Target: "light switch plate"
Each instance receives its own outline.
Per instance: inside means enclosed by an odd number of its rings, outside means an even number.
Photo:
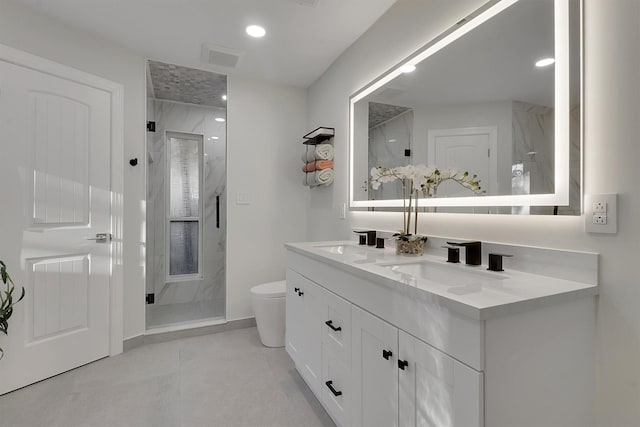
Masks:
[[[585,195],[585,231],[591,233],[608,233],[613,234],[617,233],[617,194],[595,194],[591,195]]]
[[[341,219],[346,219],[347,207],[346,203],[341,203],[338,207],[339,211],[338,214],[338,218]]]

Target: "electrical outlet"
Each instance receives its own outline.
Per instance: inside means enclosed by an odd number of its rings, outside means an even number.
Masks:
[[[607,211],[607,202],[597,201],[593,203],[593,212],[596,213],[606,213]]]
[[[600,225],[606,225],[607,223],[607,215],[602,213],[594,213],[593,216],[592,220],[593,224]]]
[[[585,224],[585,231],[592,233],[617,233],[617,194],[600,194],[588,195],[585,195],[585,210],[584,214]]]

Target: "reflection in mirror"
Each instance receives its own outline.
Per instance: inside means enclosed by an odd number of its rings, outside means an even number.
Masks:
[[[580,214],[581,155],[580,12],[580,0],[555,0],[559,3],[570,2],[569,49],[571,58],[561,58],[554,37],[558,17],[554,20],[554,0],[520,0],[418,63],[414,71],[402,73],[351,104],[353,200],[366,202],[358,206],[381,206],[375,202],[402,199],[402,188],[398,181],[383,184],[373,190],[370,180],[371,168],[426,164],[442,171],[455,170],[477,176],[485,196],[525,196],[533,206],[502,206],[491,208],[481,206],[481,202],[465,203],[464,199],[456,206],[438,207],[437,212],[463,212],[533,214]],[[569,152],[569,169],[565,175],[556,174],[556,119],[566,118],[570,143],[562,141]],[[569,199],[563,206],[535,206],[534,197],[557,193],[556,176],[569,180]],[[441,184],[437,190],[437,198],[476,198],[477,194],[450,180]],[[557,62],[569,64],[569,88],[563,88],[555,84]],[[556,113],[557,89],[569,92],[569,113]]]

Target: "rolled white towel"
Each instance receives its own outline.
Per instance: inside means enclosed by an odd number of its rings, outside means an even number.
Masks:
[[[307,173],[306,172],[303,180],[303,184],[307,186],[329,185],[333,182],[334,178],[334,174],[333,169],[325,169]]]
[[[334,149],[333,145],[329,144],[318,144],[320,145],[316,145],[315,154],[316,160],[333,160],[334,156]]]
[[[321,144],[314,146],[308,146],[308,149],[302,154],[301,159],[303,163],[308,163],[312,162],[316,160],[333,160],[334,156],[334,149],[333,145],[329,144]]]

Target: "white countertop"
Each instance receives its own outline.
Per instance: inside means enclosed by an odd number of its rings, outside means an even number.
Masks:
[[[418,257],[395,255],[395,248],[378,249],[371,246],[362,246],[352,241],[289,243],[284,246],[289,250],[327,264],[377,284],[412,292],[424,292],[438,299],[442,305],[474,319],[484,320],[583,297],[595,296],[599,293],[597,284],[586,283],[507,269],[503,272],[487,271],[487,266],[468,266],[464,264],[464,256],[461,252],[462,263],[452,264],[446,262],[446,258],[427,254]]]

